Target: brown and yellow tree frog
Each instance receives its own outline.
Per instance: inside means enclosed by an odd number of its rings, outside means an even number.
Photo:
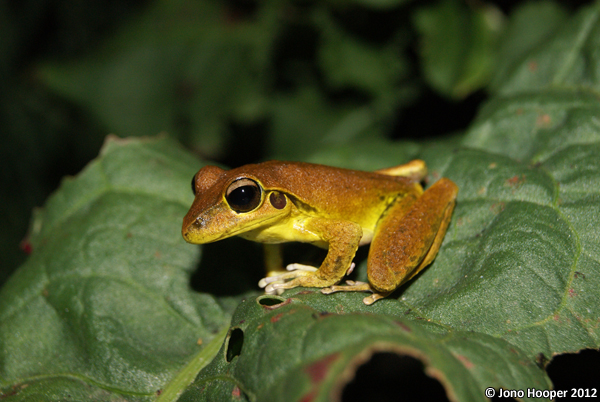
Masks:
[[[227,170],[214,166],[205,166],[194,176],[192,184],[195,200],[183,221],[182,234],[186,241],[197,244],[209,243],[237,235],[250,240],[271,245],[294,241],[310,243],[329,250],[319,269],[294,263],[287,267],[290,272],[276,274],[262,279],[259,284],[270,293],[298,287],[319,287],[324,294],[340,291],[368,291],[373,293],[364,299],[364,304],[370,304],[388,295],[431,263],[437,254],[450,221],[458,190],[457,186],[447,178],[442,178],[425,191],[419,183],[426,175],[426,164],[419,159],[406,164],[373,172],[350,170],[308,163],[271,161]],[[368,283],[347,281],[347,285],[336,285],[355,266],[352,262],[358,246],[371,243],[368,258]]]

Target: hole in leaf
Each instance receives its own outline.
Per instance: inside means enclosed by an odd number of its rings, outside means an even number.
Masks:
[[[227,362],[231,362],[235,357],[240,355],[242,348],[244,340],[244,335],[243,331],[239,328],[233,328],[230,332],[226,352],[226,358]]]
[[[279,296],[273,295],[262,295],[264,296],[259,296],[257,299],[258,304],[259,304],[263,306],[274,306],[285,302],[287,299],[284,298]]]
[[[428,400],[443,401],[448,400],[443,386],[436,380],[426,375],[423,371],[424,367],[421,361],[413,357],[387,352],[380,352],[372,355],[371,359],[357,369],[354,379],[345,386],[342,392],[342,402],[349,402],[371,400],[380,402],[395,401],[424,401]]]
[[[600,393],[598,375],[600,371],[600,350],[585,349],[577,353],[559,355],[554,357],[546,367],[548,375],[554,385],[554,389],[559,390],[569,390],[572,388],[597,388]],[[572,395],[569,391],[568,395]]]

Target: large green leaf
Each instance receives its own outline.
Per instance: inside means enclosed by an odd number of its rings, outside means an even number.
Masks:
[[[64,400],[70,395],[76,399],[112,400],[116,397],[135,400],[152,398],[197,359],[207,359],[206,353],[213,339],[219,344],[222,338],[214,337],[229,321],[232,301],[190,291],[188,280],[197,260],[199,249],[185,244],[180,237],[180,222],[192,197],[186,183],[201,164],[168,140],[125,140],[109,139],[103,149],[101,157],[92,163],[75,179],[66,179],[60,189],[36,216],[30,240],[33,250],[32,256],[7,283],[0,295],[0,396],[14,395],[16,400]]]
[[[317,292],[295,290],[287,293],[279,302],[272,297],[248,300],[239,307],[232,320],[233,326],[223,347],[211,365],[204,370],[181,399],[186,401],[219,400],[236,393],[250,400],[264,401],[337,400],[356,368],[378,352],[390,352],[410,356],[421,360],[425,366],[426,373],[440,381],[452,400],[484,400],[483,391],[488,386],[521,389],[528,387],[547,389],[550,385],[540,369],[517,348],[502,340],[485,334],[463,332],[424,320],[406,318],[407,310],[395,300],[388,300],[369,309],[363,305],[360,296],[343,294],[325,298]]]

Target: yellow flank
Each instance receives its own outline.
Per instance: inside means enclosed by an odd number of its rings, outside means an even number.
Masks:
[[[278,293],[298,286],[322,288],[324,294],[340,291],[368,291],[373,293],[362,301],[366,304],[370,304],[388,295],[433,261],[440,247],[452,215],[458,188],[451,180],[442,178],[424,192],[419,182],[425,177],[427,171],[424,161],[415,160],[406,164],[373,172],[364,172],[306,163],[273,161],[244,166],[227,171],[214,166],[203,167],[194,177],[192,183],[195,199],[183,221],[182,234],[186,241],[197,244],[209,243],[236,235],[269,245],[267,265],[271,268],[280,260],[277,250],[273,245],[293,241],[310,243],[328,249],[327,256],[319,268],[291,264],[285,273],[271,273],[258,283],[269,293]],[[371,243],[368,260],[368,283],[353,282],[348,285],[336,285],[353,267],[352,261],[358,246]]]

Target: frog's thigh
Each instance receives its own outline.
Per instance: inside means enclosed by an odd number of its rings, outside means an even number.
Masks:
[[[448,179],[442,178],[426,191],[406,210],[406,206],[401,202],[391,207],[379,222],[370,248],[368,260],[368,275],[369,281],[373,288],[379,292],[390,292],[415,275],[435,258],[443,239],[452,214],[458,189],[456,185]]]

